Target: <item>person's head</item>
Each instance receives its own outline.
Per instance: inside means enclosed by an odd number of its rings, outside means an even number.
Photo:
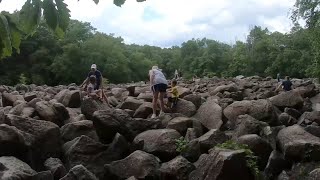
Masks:
[[[287,76],[286,75],[285,80],[290,80],[290,78],[291,77]]]
[[[171,82],[171,86],[174,87],[177,85],[177,82],[174,78]]]
[[[89,78],[89,82],[92,84],[95,84],[96,80],[96,77],[93,75],[92,74]]]
[[[152,70],[159,70],[158,66],[154,65],[152,68]]]
[[[96,64],[92,64],[91,67],[91,71],[96,71],[97,69],[97,65]]]

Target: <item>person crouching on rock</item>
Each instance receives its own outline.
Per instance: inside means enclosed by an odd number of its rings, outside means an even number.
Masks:
[[[110,106],[109,104],[106,96],[105,93],[101,92],[103,90],[101,89],[95,90],[96,82],[96,77],[93,75],[92,74],[89,78],[89,83],[87,87],[87,92],[88,96],[94,99],[98,99],[97,98],[101,101],[105,100],[106,103]]]
[[[170,95],[172,96],[168,97],[168,101],[170,102],[170,106],[168,107],[174,108],[177,104],[179,96],[179,93],[177,87],[177,82],[174,78],[174,80],[172,80],[171,85],[171,90],[170,88],[168,92],[172,94]]]
[[[165,107],[164,106],[164,95],[166,94],[166,90],[168,85],[168,83],[164,75],[158,67],[159,66],[153,66],[149,73],[150,82],[151,90],[153,93],[153,113],[151,117],[151,118],[155,118],[156,117],[156,113],[158,98],[159,96],[160,104],[160,114],[158,115],[162,115],[164,112]]]

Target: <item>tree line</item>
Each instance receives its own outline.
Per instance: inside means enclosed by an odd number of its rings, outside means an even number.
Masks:
[[[71,20],[64,37],[60,39],[53,33],[45,22],[41,22],[34,34],[21,42],[20,47],[20,53],[13,52],[12,56],[0,60],[0,84],[13,85],[19,83],[28,83],[52,85],[74,83],[81,83],[87,74],[92,63],[96,63],[104,76],[109,82],[116,83],[134,82],[148,80],[148,71],[152,65],[158,64],[169,79],[173,76],[175,69],[180,70],[185,78],[190,78],[195,75],[199,77],[206,76],[230,77],[240,75],[251,76],[249,75],[270,76],[275,77],[277,73],[299,78],[315,76],[314,60],[316,55],[313,47],[309,29],[305,29],[297,25],[292,28],[291,32],[284,34],[277,32],[271,32],[267,29],[257,26],[252,28],[245,42],[239,41],[232,45],[209,39],[192,39],[183,43],[179,46],[174,46],[170,48],[163,48],[146,45],[142,46],[134,44],[127,45],[121,37],[116,37],[112,34],[107,34],[97,31],[90,23]]]

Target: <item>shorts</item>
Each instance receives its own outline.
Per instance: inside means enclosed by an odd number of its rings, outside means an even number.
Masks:
[[[166,92],[167,86],[167,84],[157,84],[152,86],[152,91],[155,92]]]

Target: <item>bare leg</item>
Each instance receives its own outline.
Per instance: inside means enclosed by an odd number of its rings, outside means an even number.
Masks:
[[[108,99],[105,92],[102,90],[102,94],[103,98],[109,106],[111,106],[108,101]]]
[[[153,103],[152,101],[153,105],[153,114],[156,114],[157,105],[159,92],[153,92]]]
[[[164,106],[164,96],[166,92],[160,92],[159,98],[160,100],[160,107],[162,112],[164,112],[165,107]]]

